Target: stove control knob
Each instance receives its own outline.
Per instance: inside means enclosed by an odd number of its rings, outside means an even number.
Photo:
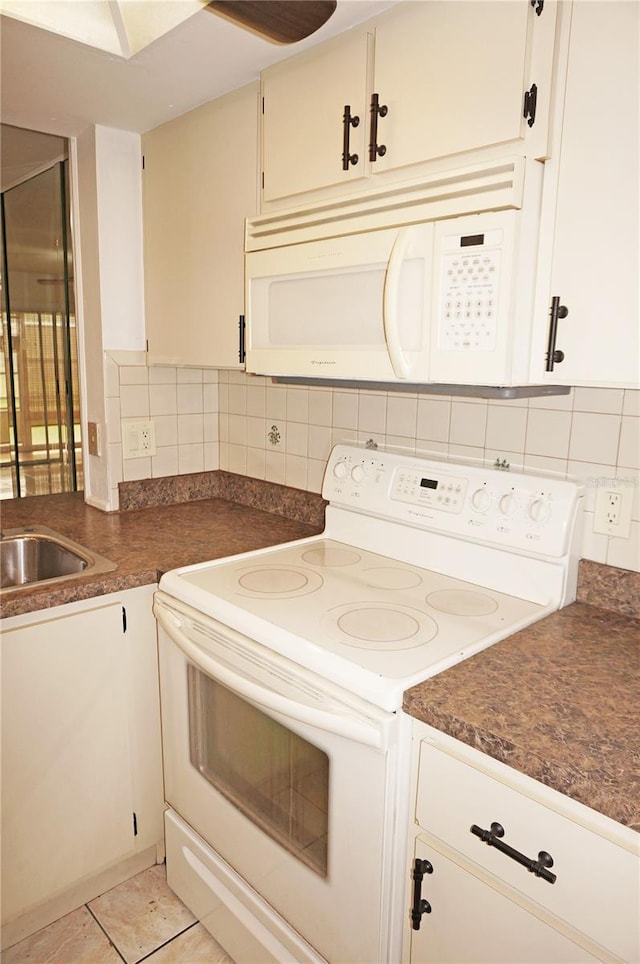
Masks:
[[[537,498],[530,503],[528,510],[529,517],[532,521],[539,524],[545,524],[551,515],[551,509],[549,503],[541,498]]]
[[[364,480],[366,473],[364,466],[359,463],[352,468],[351,472],[351,476],[352,480],[356,482],[360,482]]]
[[[348,469],[347,464],[343,461],[339,461],[334,465],[333,470],[333,475],[338,479],[344,479],[348,473]]]
[[[512,491],[503,495],[500,499],[499,504],[500,512],[506,516],[511,516],[514,512],[517,506],[516,496]]]
[[[471,497],[471,503],[473,508],[481,512],[486,512],[490,505],[491,499],[489,491],[484,486],[474,492]]]

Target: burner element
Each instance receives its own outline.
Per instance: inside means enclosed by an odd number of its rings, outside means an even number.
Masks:
[[[433,608],[440,612],[463,616],[483,616],[491,614],[497,610],[498,604],[492,597],[476,591],[459,589],[444,589],[432,592],[426,598],[427,603]]]
[[[420,611],[397,605],[364,602],[342,606],[330,611],[324,619],[332,621],[334,629],[337,630],[343,643],[355,647],[368,650],[384,650],[393,651],[409,649],[420,646],[434,638],[438,631],[437,625],[432,618]]]
[[[368,587],[392,590],[412,589],[420,585],[422,581],[422,577],[416,572],[410,569],[406,568],[376,567],[363,570],[363,581]]]
[[[302,553],[302,559],[307,563],[315,566],[326,567],[340,567],[353,565],[360,561],[361,557],[359,553],[346,548],[319,546]]]
[[[241,570],[238,579],[238,584],[245,593],[259,597],[284,598],[290,596],[297,596],[312,593],[322,586],[323,582],[322,577],[313,571],[290,567],[262,566],[263,567]]]

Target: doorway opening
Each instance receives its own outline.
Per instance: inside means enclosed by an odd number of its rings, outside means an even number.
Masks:
[[[0,358],[0,498],[13,498],[78,490],[83,488],[73,256],[71,243],[68,158],[65,139],[52,138],[47,150],[63,148],[63,156],[41,162],[42,152],[34,154],[37,172],[30,171],[11,186],[3,187],[0,198],[1,305]],[[33,134],[40,149],[46,136],[13,128],[21,149],[16,152],[15,174],[29,167],[26,135]],[[3,124],[3,145],[7,127]]]

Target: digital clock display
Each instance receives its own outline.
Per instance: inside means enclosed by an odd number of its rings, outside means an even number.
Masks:
[[[433,490],[437,489],[439,481],[425,478],[422,478],[420,482],[420,486],[424,488],[432,489]]]

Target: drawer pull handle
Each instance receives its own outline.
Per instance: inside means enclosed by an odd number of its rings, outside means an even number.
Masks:
[[[431,913],[432,909],[428,900],[421,897],[421,886],[424,875],[433,873],[433,867],[429,860],[415,858],[414,865],[411,876],[414,882],[413,895],[413,905],[411,911],[412,928],[416,931],[420,929],[422,915],[425,913]]]
[[[547,868],[553,867],[554,861],[550,854],[544,851],[539,851],[537,859],[530,858],[516,850],[501,840],[505,833],[504,829],[498,822],[492,822],[490,830],[485,830],[474,824],[470,829],[471,833],[478,837],[489,846],[492,846],[526,868],[530,872],[552,884],[556,882],[557,876]]]

